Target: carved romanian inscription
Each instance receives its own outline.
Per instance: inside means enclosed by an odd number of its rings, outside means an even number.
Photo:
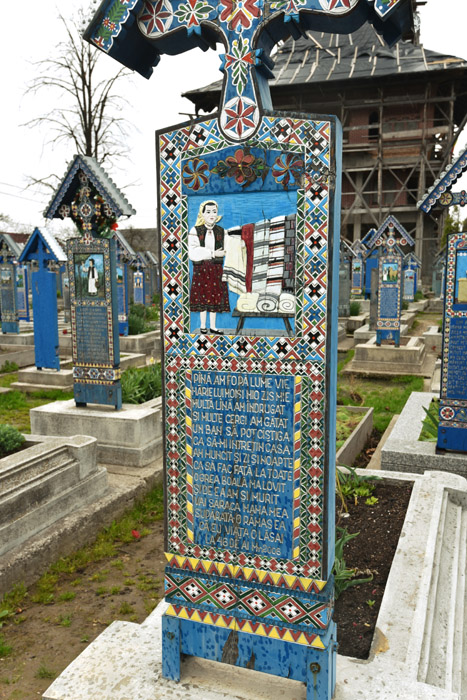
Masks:
[[[292,558],[293,519],[292,515],[294,464],[294,376],[286,376],[194,371],[191,378],[192,428],[191,442],[193,491],[192,496],[194,542],[199,545],[262,554],[271,557]]]
[[[467,318],[463,317],[450,318],[449,329],[448,360],[447,365],[447,396],[459,399],[467,399],[467,364],[465,360],[465,340],[467,336]]]
[[[380,303],[379,314],[381,318],[397,318],[399,315],[399,291],[397,287],[389,288],[391,287],[382,287],[380,290]]]
[[[76,326],[77,330],[76,339],[76,361],[83,363],[101,363],[105,364],[110,362],[109,350],[108,331],[107,307],[103,306],[80,306],[76,305]]]

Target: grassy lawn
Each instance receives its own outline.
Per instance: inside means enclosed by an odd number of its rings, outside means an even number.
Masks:
[[[49,403],[56,400],[67,400],[74,397],[72,392],[65,392],[58,390],[53,390],[49,391],[38,391],[30,394],[26,394],[19,391],[13,391],[4,394],[0,394],[0,423],[12,425],[24,433],[30,433],[30,422],[29,413],[30,409]],[[15,375],[2,375],[0,382],[0,386],[9,386],[15,379]]]
[[[338,375],[337,398],[338,404],[373,407],[374,411],[373,422],[374,428],[380,432],[384,432],[393,416],[400,413],[410,395],[414,391],[423,391],[423,377],[404,376],[381,378],[362,378],[350,375]]]

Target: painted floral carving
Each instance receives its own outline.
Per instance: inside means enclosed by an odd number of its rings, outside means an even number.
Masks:
[[[249,136],[254,133],[259,122],[259,112],[255,103],[251,99],[239,97],[231,100],[226,104],[221,117],[221,124],[224,131],[229,133],[230,137],[240,139]]]
[[[286,15],[298,15],[299,11],[302,6],[306,5],[306,0],[274,0],[271,4],[271,9],[277,11],[284,11]]]
[[[187,187],[196,191],[203,188],[209,180],[210,174],[208,166],[206,162],[198,158],[192,158],[183,166],[182,173],[182,178],[184,183]]]
[[[232,83],[237,89],[238,95],[242,94],[248,79],[248,72],[250,68],[255,62],[254,52],[250,49],[248,40],[240,36],[240,39],[232,41],[232,52],[222,57],[221,69],[232,69]]]
[[[258,6],[259,0],[220,0],[220,5],[222,9],[220,16],[220,22],[228,22],[229,29],[234,30],[241,27],[248,29],[251,27],[253,18],[258,18],[260,15],[260,10]]]
[[[290,184],[299,184],[304,173],[304,162],[302,156],[292,153],[285,153],[277,157],[272,168],[272,174],[277,183],[280,183],[285,190]]]
[[[138,24],[141,31],[148,36],[166,32],[171,26],[173,19],[173,12],[169,0],[145,0],[143,9],[138,17]]]
[[[352,8],[359,0],[319,0],[321,6],[325,11],[330,12],[334,12],[337,14],[343,13]]]
[[[242,187],[246,187],[260,177],[264,179],[268,171],[268,167],[263,158],[259,158],[252,155],[247,148],[236,150],[233,156],[229,156],[224,160],[220,160],[216,166],[210,172],[217,174],[222,178],[227,177],[233,177],[238,184],[242,185]]]
[[[186,23],[188,34],[193,33],[200,33],[200,24],[202,20],[206,20],[214,9],[209,3],[202,0],[187,0],[187,2],[179,5],[175,15],[180,23]]]

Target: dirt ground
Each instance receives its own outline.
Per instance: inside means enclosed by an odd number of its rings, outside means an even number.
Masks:
[[[72,575],[64,575],[54,595],[54,602],[49,604],[35,603],[31,601],[38,589],[32,588],[24,605],[16,611],[14,618],[0,632],[4,638],[4,642],[14,648],[10,655],[0,659],[0,698],[7,700],[32,700],[40,697],[56,676],[107,626],[115,620],[142,622],[163,596],[163,572],[165,564],[163,540],[163,521],[157,521],[149,526],[150,534],[120,547],[117,556],[77,571]]]

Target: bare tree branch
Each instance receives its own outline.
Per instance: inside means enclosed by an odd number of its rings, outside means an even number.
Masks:
[[[46,127],[48,131],[46,144],[72,143],[76,153],[95,157],[100,163],[113,162],[128,155],[126,143],[130,123],[121,114],[128,103],[119,93],[120,84],[131,72],[122,68],[118,73],[109,78],[98,78],[98,72],[101,55],[96,49],[82,40],[78,29],[83,19],[83,11],[79,10],[76,20],[70,22],[60,15],[65,31],[66,39],[57,45],[55,55],[35,63],[39,70],[38,75],[31,80],[27,87],[26,94],[35,94],[49,91],[55,106],[45,114],[36,117],[27,122],[24,126],[33,127]],[[43,178],[38,180],[32,179],[30,184],[42,182]]]

